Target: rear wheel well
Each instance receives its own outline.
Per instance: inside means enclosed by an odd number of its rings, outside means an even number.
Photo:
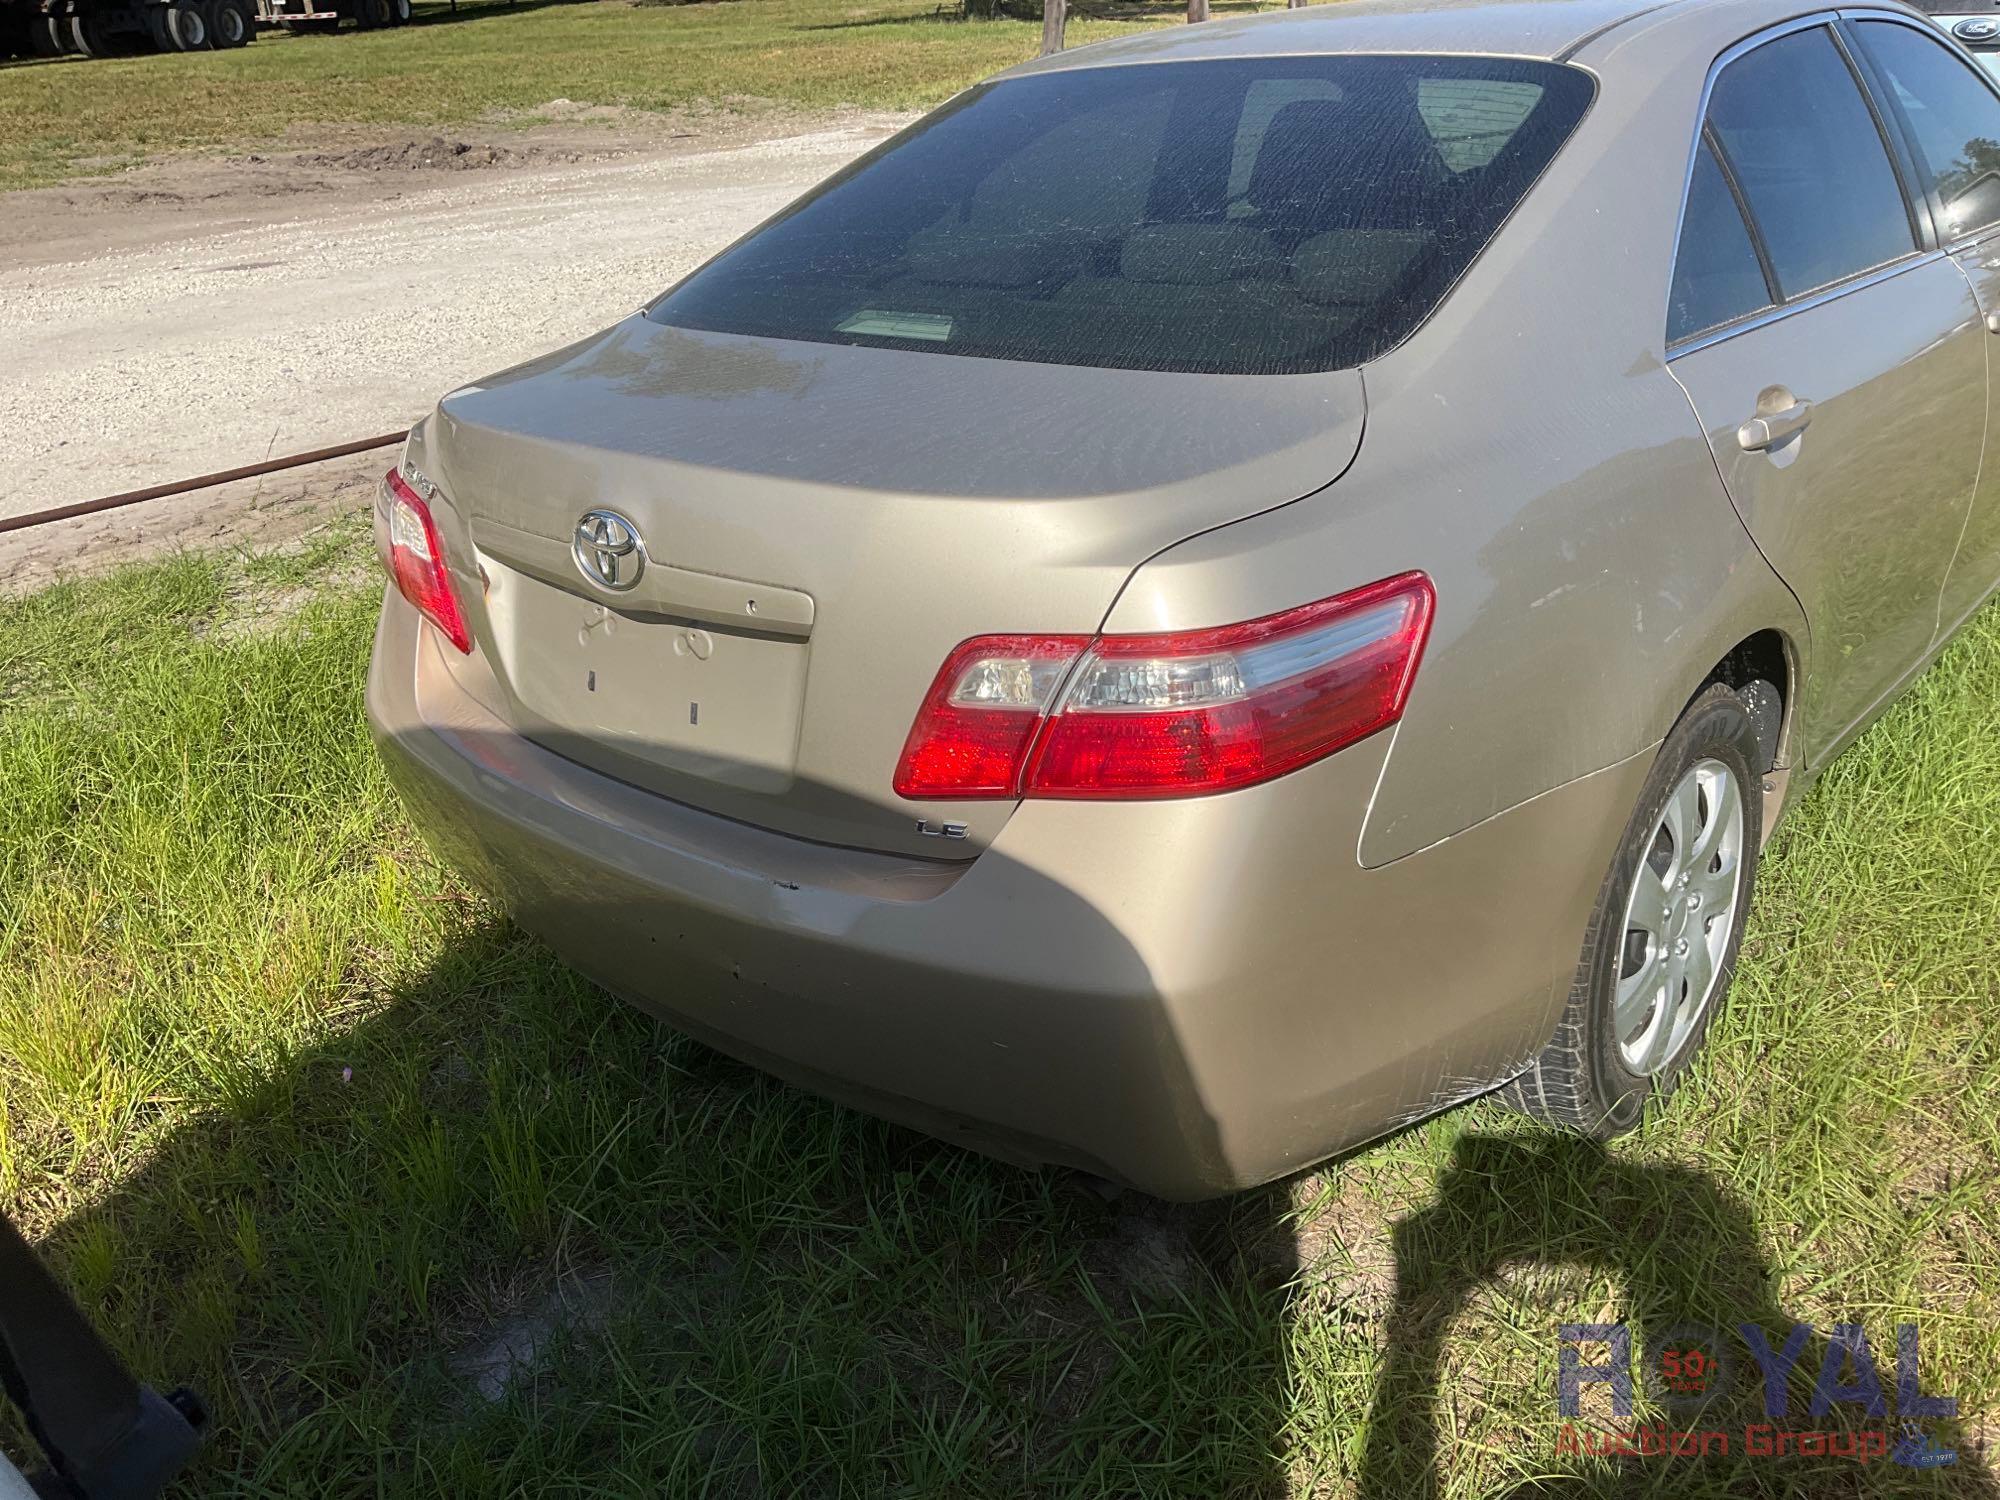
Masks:
[[[1722,682],[1744,696],[1758,727],[1758,736],[1765,753],[1763,765],[1753,768],[1761,772],[1789,763],[1789,733],[1794,692],[1793,656],[1788,640],[1777,630],[1764,630],[1741,640],[1713,667],[1696,690],[1695,696],[1712,684]]]

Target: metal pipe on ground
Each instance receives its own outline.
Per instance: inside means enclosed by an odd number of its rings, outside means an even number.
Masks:
[[[373,450],[402,442],[407,436],[407,428],[392,433],[340,444],[91,500],[0,519],[1,534],[124,507],[130,505]]]

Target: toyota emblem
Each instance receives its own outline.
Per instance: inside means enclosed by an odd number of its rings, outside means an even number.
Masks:
[[[574,530],[572,552],[577,568],[588,581],[606,590],[624,592],[636,585],[644,569],[646,558],[645,548],[633,523],[620,514],[605,510],[591,510],[581,517]]]

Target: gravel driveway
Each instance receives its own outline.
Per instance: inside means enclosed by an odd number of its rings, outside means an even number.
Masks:
[[[419,417],[445,390],[593,331],[628,313],[715,250],[903,123],[893,116],[854,114],[825,120],[615,133],[581,127],[495,134],[505,147],[407,143],[164,165],[93,183],[7,195],[0,227],[0,517],[391,430]]]

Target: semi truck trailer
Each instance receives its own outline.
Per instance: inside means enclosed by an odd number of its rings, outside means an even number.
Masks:
[[[0,54],[51,57],[155,49],[162,51],[207,51],[246,45],[260,28],[277,27],[301,31],[332,30],[347,22],[362,30],[401,25],[410,18],[410,0],[0,0]]]

